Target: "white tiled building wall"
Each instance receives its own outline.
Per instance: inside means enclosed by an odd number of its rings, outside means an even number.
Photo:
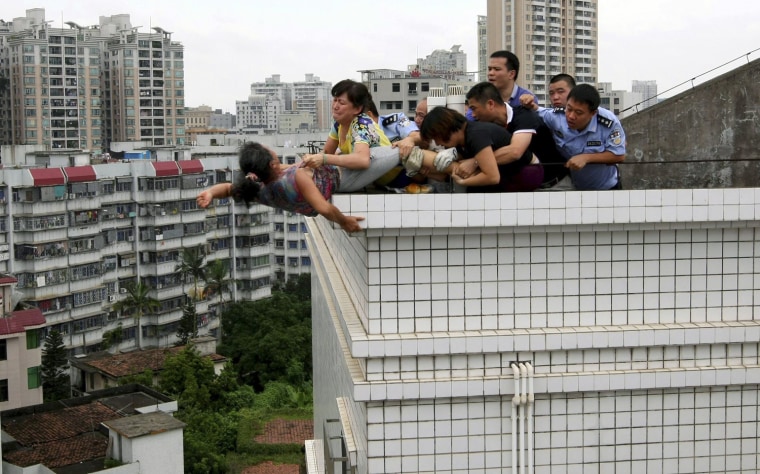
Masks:
[[[365,233],[350,237],[320,217],[309,222],[315,267],[315,296],[324,292],[326,300],[314,301],[315,352],[315,432],[319,438],[323,419],[337,418],[336,397],[346,399],[359,472],[512,472],[512,450],[522,446],[527,452],[519,464],[532,463],[536,472],[755,472],[758,463],[757,428],[758,358],[760,289],[760,245],[755,243],[760,219],[760,189],[723,189],[509,194],[493,195],[349,195],[334,197],[334,203],[346,213],[367,216]],[[531,421],[534,432],[513,443],[512,400],[515,390],[511,361],[530,362],[535,369]]]

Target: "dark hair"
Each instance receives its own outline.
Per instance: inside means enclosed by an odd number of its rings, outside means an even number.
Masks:
[[[366,112],[372,115],[376,118],[379,118],[379,112],[374,102],[370,97],[370,99],[365,110],[365,112]]]
[[[465,125],[467,121],[466,117],[460,113],[452,109],[438,106],[429,111],[424,119],[420,128],[420,133],[423,140],[428,141],[434,140],[439,142],[444,141],[448,141],[452,134],[462,129]]]
[[[597,110],[601,102],[600,94],[596,88],[589,84],[581,84],[572,88],[567,97],[568,101],[572,99],[576,102],[584,103],[589,107],[589,111],[593,112]]]
[[[516,55],[509,51],[503,50],[498,51],[494,52],[490,55],[490,58],[505,58],[506,67],[508,71],[513,70],[515,71],[515,80],[519,72],[520,63]]]
[[[253,142],[246,142],[239,148],[239,163],[240,171],[236,177],[231,190],[231,197],[237,202],[243,201],[249,206],[256,200],[261,189],[263,183],[267,183],[272,178],[272,171],[270,164],[273,158],[270,151],[265,147],[259,143]],[[252,172],[258,177],[255,179],[251,179],[247,176]]]
[[[467,93],[465,98],[469,101],[474,101],[481,104],[485,104],[488,100],[492,100],[498,104],[503,103],[504,102],[498,89],[491,82],[481,82],[473,86]]]
[[[564,73],[559,74],[555,75],[550,79],[550,84],[553,84],[557,82],[563,81],[567,83],[571,88],[575,87],[576,83],[574,77],[568,74]]]
[[[367,87],[363,84],[349,79],[345,79],[335,84],[331,90],[332,97],[338,97],[345,93],[349,101],[356,107],[361,107],[361,112],[366,112],[371,96]]]

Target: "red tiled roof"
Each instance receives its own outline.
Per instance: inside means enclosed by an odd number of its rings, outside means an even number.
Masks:
[[[9,275],[2,275],[4,276],[0,276],[0,285],[5,285],[9,284],[16,283],[19,281],[14,277]]]
[[[299,465],[295,464],[275,464],[270,461],[266,461],[254,466],[246,467],[242,472],[242,474],[300,474]]]
[[[176,162],[172,161],[166,161],[162,162],[152,162],[152,165],[156,173],[156,176],[174,176],[179,175],[179,169]]]
[[[33,178],[35,186],[42,186],[61,185],[65,184],[65,179],[62,170],[59,168],[33,168],[29,170]]]
[[[45,318],[40,309],[36,308],[31,309],[12,312],[9,317],[0,318],[0,335],[5,335],[23,333],[26,329],[35,326],[40,326],[45,324]]]
[[[170,355],[182,351],[184,346],[161,349],[143,350],[121,354],[107,355],[99,359],[79,361],[78,364],[88,365],[111,377],[117,378],[125,376],[139,374],[148,369],[158,371],[162,369],[167,355]],[[218,354],[211,354],[207,356],[214,362],[224,361],[226,358]]]
[[[96,181],[97,177],[93,166],[76,166],[74,167],[64,167],[64,171],[68,179],[68,182],[79,182]]]
[[[266,423],[263,434],[255,437],[256,443],[277,444],[304,444],[305,440],[314,438],[313,421],[309,419],[303,420],[293,420],[275,419]]]
[[[47,412],[38,413],[2,420],[3,429],[20,443],[21,449],[3,452],[3,458],[7,461],[24,467],[36,464],[43,464],[52,468],[75,464],[106,456],[107,438],[97,431],[102,422],[122,417],[118,413],[99,402]]]
[[[201,161],[196,159],[191,160],[181,160],[177,162],[179,166],[182,171],[182,174],[201,173],[205,170]]]

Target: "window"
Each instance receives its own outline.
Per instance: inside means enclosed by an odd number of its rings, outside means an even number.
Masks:
[[[298,224],[288,224],[288,231],[291,232],[297,232],[298,230]]]
[[[392,83],[392,92],[400,92],[400,83]]]
[[[304,266],[310,266],[311,264],[310,257],[301,257],[301,265]]]
[[[3,339],[1,340],[0,341],[0,360],[7,360],[7,340]]]
[[[0,380],[0,402],[5,402],[9,400],[8,380],[6,379],[2,379],[4,380]]]
[[[38,366],[36,367],[32,367],[27,369],[27,373],[28,389],[35,389],[41,386],[41,374],[40,367]]]
[[[297,249],[298,247],[298,241],[290,240],[288,242],[288,248],[291,249]]]
[[[428,92],[430,87],[429,83],[427,82],[422,82],[421,85],[421,91],[424,92]]]
[[[377,83],[374,83],[373,86],[373,92],[377,92]]]
[[[27,349],[29,350],[38,348],[40,345],[39,334],[39,330],[31,330],[26,332],[27,345]]]

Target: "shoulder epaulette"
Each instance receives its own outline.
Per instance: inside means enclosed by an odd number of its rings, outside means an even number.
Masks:
[[[602,125],[608,128],[611,128],[613,124],[613,120],[608,118],[604,117],[597,113],[597,121]]]
[[[556,107],[553,109],[553,113],[565,113],[565,108],[563,107]]]
[[[373,121],[369,116],[363,115],[361,115],[357,117],[358,124],[367,125],[373,123]]]
[[[397,121],[398,119],[398,115],[396,114],[392,114],[383,118],[382,123],[383,126],[387,126]]]

